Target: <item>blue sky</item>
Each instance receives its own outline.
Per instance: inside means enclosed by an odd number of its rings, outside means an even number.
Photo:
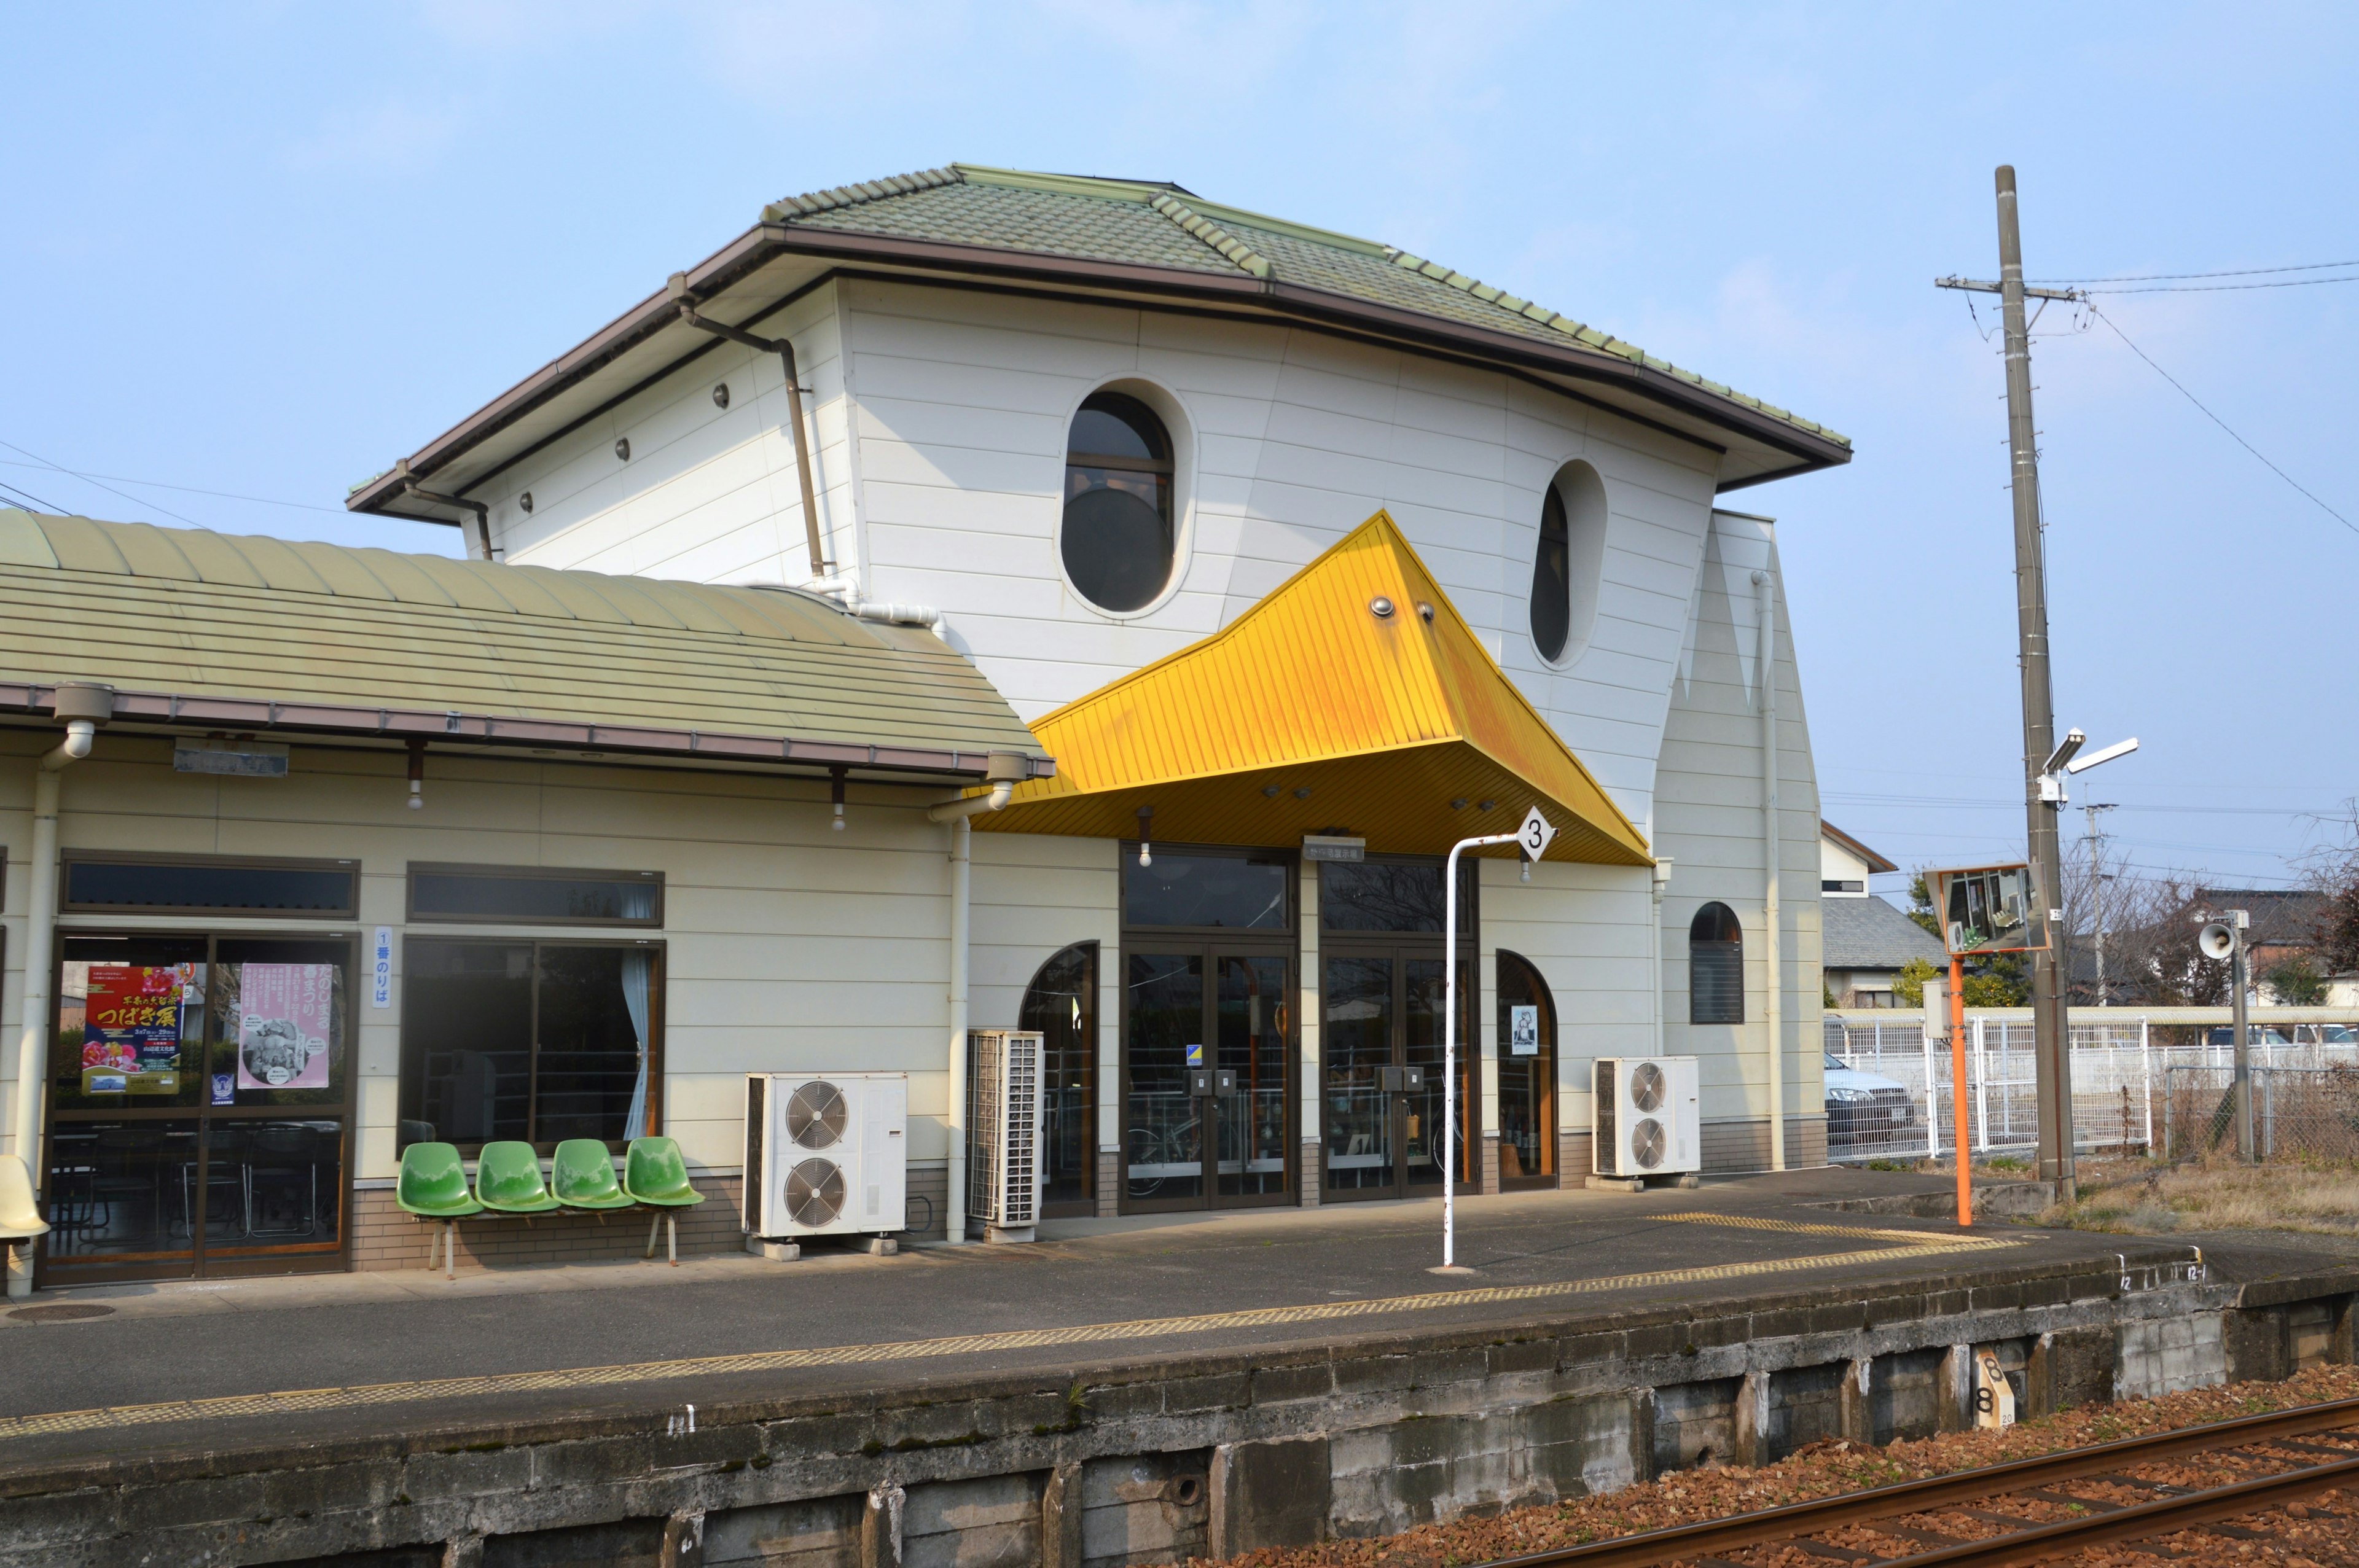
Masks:
[[[1859,455],[1848,470],[1741,492],[1729,503],[1777,515],[1827,816],[1906,865],[2020,853],[2019,746],[2001,363],[1961,297],[1931,288],[1936,273],[1995,274],[1992,166],[2019,167],[2028,270],[2045,277],[2190,272],[2359,259],[2359,12],[2330,5],[2017,7],[1143,5],[473,4],[0,9],[11,74],[0,286],[10,304],[0,403],[0,482],[87,514],[455,553],[451,531],[343,516],[341,496],[735,233],[775,196],[954,160],[1175,180],[1212,199],[1372,236],[1438,258],[1849,433]],[[2037,343],[2060,722],[2145,742],[2137,756],[2085,775],[2133,862],[2270,886],[2359,785],[2348,649],[2359,537],[2257,464],[2101,325],[2077,332],[2059,309]],[[2239,432],[2354,523],[2359,285],[2109,297],[2108,318]],[[27,454],[109,480],[112,490],[41,467]]]

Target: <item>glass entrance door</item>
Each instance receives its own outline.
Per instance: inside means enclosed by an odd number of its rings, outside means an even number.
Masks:
[[[1444,961],[1405,945],[1386,951],[1332,953],[1323,961],[1323,1184],[1331,1198],[1397,1197],[1438,1190],[1442,1181]],[[1471,1122],[1473,1050],[1465,1026],[1470,1017],[1473,966],[1462,957],[1459,974],[1459,1073],[1455,1152],[1461,1184],[1471,1179],[1464,1130]]]
[[[40,1260],[43,1284],[333,1268],[342,1261],[345,1150],[352,1075],[348,1050],[350,939],[67,935],[62,938],[51,1064],[46,1188],[51,1229]]]
[[[1291,1195],[1288,1134],[1292,1068],[1288,1000],[1291,961],[1279,954],[1234,953],[1211,946],[1196,951],[1135,952],[1125,957],[1124,1201],[1130,1211],[1239,1206],[1286,1201]]]

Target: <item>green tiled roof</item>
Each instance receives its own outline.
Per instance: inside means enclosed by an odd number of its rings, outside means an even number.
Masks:
[[[1668,375],[1830,441],[1850,445],[1839,432],[1661,360],[1593,327],[1396,247],[1211,203],[1174,185],[1029,173],[962,164],[786,199],[766,207],[763,221],[793,228],[823,229],[1120,264],[1274,278],[1374,304],[1559,346],[1571,342]]]

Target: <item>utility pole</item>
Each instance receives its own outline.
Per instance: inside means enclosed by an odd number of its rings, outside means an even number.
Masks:
[[[2015,168],[2000,165],[1995,171],[2001,276],[1995,283],[1952,277],[1937,280],[1937,286],[1999,294],[2002,302],[2016,558],[2027,843],[2038,900],[2044,908],[2030,913],[2048,921],[2049,941],[2031,955],[2038,1125],[2038,1176],[2057,1183],[2060,1202],[2076,1200],[2069,1035],[2061,996],[2062,917],[2058,799],[2047,798],[2041,781],[2055,746],[2042,535],[2026,298],[2071,299],[2072,291],[2026,288],[2023,275]]]
[[[2109,993],[2105,970],[2104,951],[2105,930],[2101,848],[2103,836],[2097,825],[2097,814],[2116,808],[2113,804],[2083,803],[2090,858],[2091,888],[2093,905],[2093,942],[2096,988],[2099,1006],[2109,1006]]]

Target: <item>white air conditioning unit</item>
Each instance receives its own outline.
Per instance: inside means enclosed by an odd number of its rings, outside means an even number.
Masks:
[[[900,1073],[748,1075],[744,1226],[752,1237],[777,1241],[822,1236],[889,1235],[906,1228],[908,1077]]]
[[[1696,1173],[1701,1166],[1698,1061],[1690,1056],[1597,1058],[1594,1063],[1593,1106],[1593,1158],[1595,1173],[1622,1179]]]
[[[985,1241],[1029,1241],[1035,1238],[1042,1170],[1041,1123],[1044,1035],[1035,1032],[971,1031],[969,1037],[968,1162],[968,1216],[982,1226]]]

